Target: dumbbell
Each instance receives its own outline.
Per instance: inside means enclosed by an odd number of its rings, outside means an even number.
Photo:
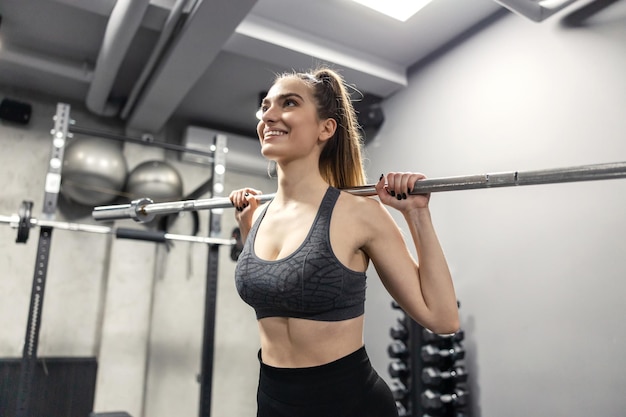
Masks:
[[[397,401],[395,402],[399,417],[411,417],[411,414],[407,409],[400,401]]]
[[[405,398],[409,392],[405,384],[398,380],[392,380],[390,384],[390,388],[393,396],[395,400],[401,400]]]
[[[455,343],[450,349],[441,349],[431,344],[422,346],[421,351],[421,356],[424,362],[440,366],[451,366],[458,360],[463,359],[465,355],[465,351],[460,345]]]
[[[434,344],[460,342],[464,339],[464,331],[461,329],[455,333],[449,334],[438,334],[434,333],[428,329],[423,328],[422,333],[422,340],[424,344],[429,343],[436,343]]]
[[[404,323],[404,320],[398,317],[396,325],[392,326],[390,330],[390,335],[392,339],[399,340],[406,340],[408,337],[408,331]]]
[[[446,393],[442,394],[438,392],[428,389],[421,393],[421,402],[423,407],[429,409],[438,409],[450,406],[463,406],[467,404],[468,393],[465,389],[457,388],[451,393]]]
[[[397,378],[401,378],[399,379],[406,378],[410,374],[409,370],[406,364],[399,360],[395,360],[390,363],[388,367],[388,372],[392,378]]]
[[[452,369],[443,371],[433,367],[427,367],[423,368],[421,377],[424,384],[429,385],[438,385],[449,382],[458,383],[467,381],[467,374],[463,366],[457,366]]]
[[[392,358],[403,358],[409,356],[409,351],[405,343],[401,341],[397,340],[388,345],[388,355]]]
[[[440,412],[436,412],[436,414],[426,413],[427,414],[422,414],[421,417],[469,417],[469,415],[465,409],[446,409],[448,410],[443,410]]]

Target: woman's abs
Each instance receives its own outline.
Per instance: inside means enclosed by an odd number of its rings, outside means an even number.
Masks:
[[[316,321],[303,319],[279,317],[267,317],[258,321],[260,330],[261,346],[261,354],[263,363],[277,368],[299,368],[317,366],[332,362],[357,350],[363,346],[363,315],[352,319],[340,321]]]

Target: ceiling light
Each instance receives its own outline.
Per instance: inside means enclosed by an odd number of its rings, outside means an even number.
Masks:
[[[386,15],[403,22],[407,20],[421,9],[427,5],[432,0],[414,0],[410,1],[404,0],[352,0],[355,2],[370,8],[378,12]]]

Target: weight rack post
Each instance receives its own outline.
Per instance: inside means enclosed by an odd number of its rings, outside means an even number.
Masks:
[[[17,404],[15,417],[30,417],[29,412],[37,355],[37,351],[43,308],[44,294],[52,234],[52,226],[40,227],[40,233],[29,307],[28,319],[21,363],[18,390]],[[70,123],[70,105],[58,103],[56,113],[53,119],[55,123],[54,128],[51,132],[53,138],[52,154],[49,161],[45,183],[45,188],[42,218],[49,220],[54,220],[61,180],[61,172],[63,157],[66,141],[68,137],[68,127]]]
[[[208,249],[204,321],[201,370],[199,378],[200,384],[200,404],[199,417],[210,417],[211,407],[213,368],[215,340],[215,321],[217,290],[219,251],[218,245],[211,245]],[[225,135],[218,134],[214,139],[215,143],[215,150],[212,180],[212,196],[222,196],[224,191],[224,177],[226,165],[225,150],[227,146],[227,139]],[[209,211],[209,237],[217,238],[221,232],[221,219],[223,210],[217,209]]]

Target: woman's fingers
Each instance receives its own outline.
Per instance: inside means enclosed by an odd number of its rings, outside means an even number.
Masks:
[[[258,202],[253,196],[261,194],[263,193],[259,190],[251,188],[243,188],[241,189],[235,190],[230,193],[229,198],[231,202],[237,211],[241,212],[246,208],[252,203],[256,206]]]
[[[383,174],[376,185],[377,192],[379,197],[383,203],[394,207],[400,210],[412,207],[424,207],[428,204],[429,194],[419,195],[410,195],[416,182],[422,179],[426,178],[424,174],[411,172],[391,172],[385,175]],[[411,203],[405,203],[404,200],[411,200]]]

